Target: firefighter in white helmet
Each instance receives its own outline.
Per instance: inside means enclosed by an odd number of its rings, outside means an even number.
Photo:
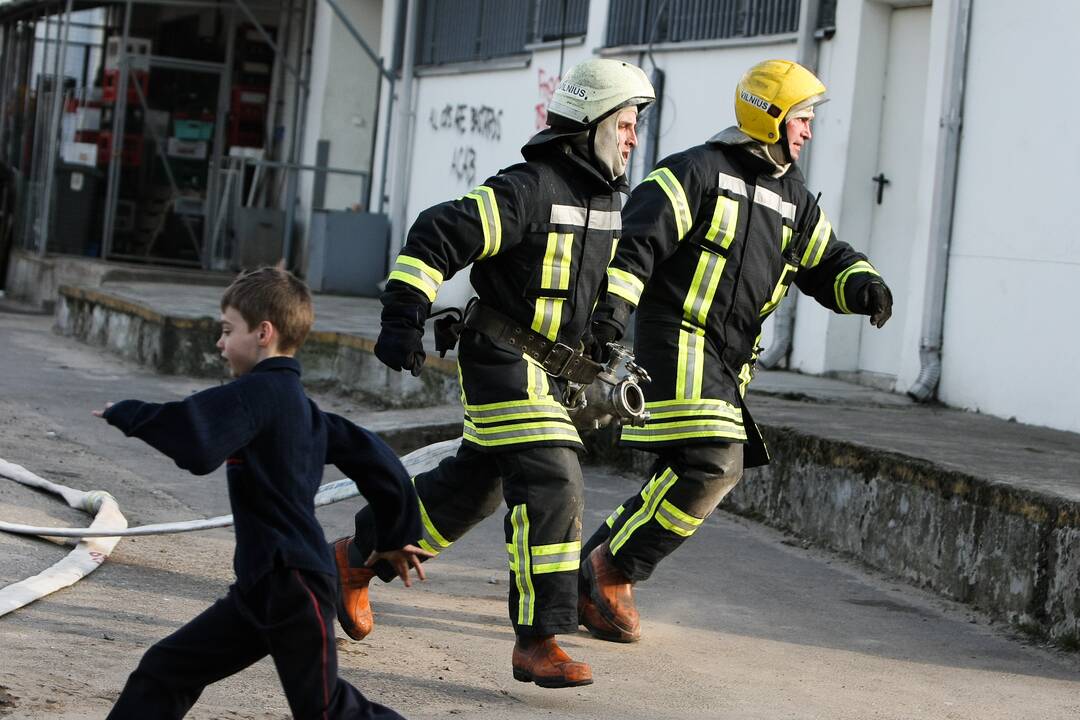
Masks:
[[[502,499],[508,507],[504,522],[510,574],[509,613],[517,638],[512,655],[513,677],[548,688],[591,684],[590,666],[573,660],[555,643],[555,634],[577,632],[577,579],[581,541],[582,478],[577,456],[583,446],[562,402],[567,382],[590,383],[601,367],[581,353],[582,342],[621,228],[621,189],[626,188],[625,167],[634,146],[637,114],[654,100],[653,88],[640,68],[616,60],[596,59],[572,67],[559,85],[548,107],[549,128],[535,135],[521,150],[526,161],[502,171],[460,198],[425,209],[411,228],[382,295],[382,328],[374,353],[389,367],[419,375],[426,355],[421,340],[431,305],[442,282],[471,264],[471,282],[479,297],[463,318],[458,359],[465,417],[463,443],[457,455],[414,479],[423,517],[423,535],[415,542],[436,556],[497,508]],[[356,535],[334,542],[341,586],[338,618],[348,635],[359,640],[373,627],[367,587],[374,573],[389,582],[396,574],[386,563],[364,567],[369,554],[378,548],[382,520],[366,508],[356,515]],[[436,343],[447,325],[436,321]]]
[[[621,443],[658,455],[649,478],[640,490],[615,509],[582,549],[580,620],[595,637],[630,643],[641,636],[632,585],[649,577],[659,562],[686,541],[740,479],[744,468],[767,463],[768,453],[743,400],[760,350],[761,324],[776,309],[792,283],[833,312],[867,314],[878,328],[891,316],[892,299],[889,290],[868,258],[837,239],[829,219],[808,190],[796,162],[811,133],[816,106],[825,101],[826,88],[814,74],[794,62],[773,60],[749,68],[734,93],[737,126],[724,130],[705,143],[665,158],[632,194],[624,212],[624,232],[608,273],[608,287],[595,312],[592,330],[598,348],[623,335],[630,313],[636,309],[635,355],[654,380],[644,388],[650,418],[643,427],[623,427]]]

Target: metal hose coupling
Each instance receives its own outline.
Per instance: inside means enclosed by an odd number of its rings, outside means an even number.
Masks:
[[[575,386],[571,389],[567,405],[572,414],[575,425],[580,429],[598,429],[615,421],[634,426],[644,426],[648,418],[642,384],[651,382],[651,378],[646,370],[638,364],[629,349],[617,343],[608,343],[610,354],[604,369],[596,376],[599,381],[586,386]]]

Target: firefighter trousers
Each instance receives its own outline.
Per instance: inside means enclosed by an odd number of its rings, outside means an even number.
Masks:
[[[581,545],[581,515],[583,503],[583,481],[576,451],[569,447],[523,446],[496,453],[480,451],[465,443],[454,457],[444,459],[437,467],[414,478],[422,515],[422,536],[414,543],[438,555],[499,507],[500,495],[508,509],[504,519],[505,542],[509,557],[509,616],[517,634],[542,636],[576,632],[578,626],[577,609],[577,575]],[[356,514],[354,542],[350,549],[350,565],[359,566],[375,547],[375,524],[370,505]],[[387,562],[381,561],[372,568],[386,582],[396,576]]]
[[[582,549],[582,560],[596,547],[607,540],[616,566],[633,582],[647,579],[661,560],[672,553],[697,531],[704,519],[710,515],[741,478],[743,470],[743,445],[739,443],[710,443],[663,448],[654,464],[651,476],[639,492],[630,497],[601,524]]]

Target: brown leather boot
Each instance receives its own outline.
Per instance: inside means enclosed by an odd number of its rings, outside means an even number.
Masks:
[[[514,679],[524,682],[533,682],[542,688],[555,688],[580,686],[592,684],[591,667],[586,663],[572,660],[558,645],[553,636],[526,636],[518,635],[513,651],[512,661]]]
[[[581,567],[579,602],[579,620],[593,636],[608,641],[628,643],[638,641],[641,635],[639,615],[635,605],[631,582],[614,564],[606,542],[593,550]]]
[[[334,551],[338,582],[338,593],[336,605],[338,621],[345,633],[354,640],[363,640],[373,630],[373,616],[369,601],[368,584],[376,575],[370,568],[351,568],[348,559],[348,548],[353,538],[345,537],[334,542]]]

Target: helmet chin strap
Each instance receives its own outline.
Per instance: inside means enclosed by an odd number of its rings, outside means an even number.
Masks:
[[[789,141],[787,135],[787,124],[786,120],[781,120],[779,130],[779,141],[767,147],[770,154],[776,161],[778,165],[786,165],[795,161],[791,154]]]

